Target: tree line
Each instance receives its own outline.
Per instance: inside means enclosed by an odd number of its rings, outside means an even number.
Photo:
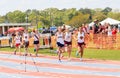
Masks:
[[[33,9],[29,9],[24,12],[23,12],[19,10],[14,10],[16,11],[6,13],[6,15],[0,16],[0,23],[26,23],[26,22],[30,23],[34,26],[43,27],[43,26],[47,27],[55,25],[55,26],[59,26],[65,24],[72,26],[78,27],[79,26],[84,23],[89,23],[93,21],[95,19],[99,19],[97,20],[101,21],[106,18],[109,17],[114,18],[112,19],[120,20],[120,12],[113,12],[112,9],[113,8],[107,7],[103,9],[98,8],[96,9],[82,8],[78,10],[76,8],[64,9],[58,10],[60,9],[54,8],[49,8],[42,10]]]

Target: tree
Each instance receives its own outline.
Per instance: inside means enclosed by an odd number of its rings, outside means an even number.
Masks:
[[[109,12],[107,16],[114,19],[119,20],[120,20],[120,13],[116,12],[118,13],[113,12]]]
[[[49,8],[42,10],[33,9],[29,9],[24,12],[17,10],[16,10],[12,12],[8,12],[6,15],[0,16],[0,23],[2,23],[6,22],[6,20],[11,23],[22,23],[26,22],[25,16],[26,17],[28,14],[28,19],[29,23],[30,23],[34,26],[42,27],[41,26],[41,25],[47,27],[54,25],[59,26],[63,25],[64,24],[68,24],[72,26],[76,26],[76,27],[81,25],[83,23],[89,23],[95,19],[99,19],[97,20],[101,21],[106,18],[109,17],[113,18],[117,20],[120,20],[120,13],[118,9],[116,12],[111,12],[112,10],[112,8],[107,7],[104,9],[97,8],[97,9],[82,8],[78,10],[76,10],[76,8],[65,9],[65,8],[61,10],[60,10],[56,8]]]
[[[0,23],[6,22],[5,21],[5,16],[0,16]]]
[[[93,19],[94,21],[96,19],[100,21],[104,20],[104,19],[108,17],[103,13],[101,12],[98,12],[94,14]]]
[[[111,9],[113,8],[107,7],[103,10],[101,11],[106,15],[113,10]]]
[[[32,11],[29,9],[24,12],[29,15],[30,15]]]
[[[84,9],[82,8],[78,11],[84,14],[92,14],[92,10],[87,8]]]
[[[81,26],[83,23],[88,23],[89,19],[89,14],[85,14],[79,13],[79,15],[73,17],[70,21],[66,22],[66,24],[77,27]]]
[[[8,22],[17,23],[25,22],[25,17],[26,17],[25,13],[22,12],[18,10],[15,10],[17,11],[7,13],[6,15],[8,20],[10,21]]]

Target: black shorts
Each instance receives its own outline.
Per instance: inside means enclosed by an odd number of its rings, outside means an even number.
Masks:
[[[28,42],[24,42],[25,47],[26,49],[29,45],[29,40]]]
[[[62,44],[59,42],[57,42],[57,46],[62,48],[63,46],[64,48],[64,44]]]
[[[64,41],[65,45],[67,46],[72,45],[72,42]]]
[[[86,44],[84,42],[80,43],[78,41],[78,46],[81,47],[83,47],[81,46]]]
[[[39,41],[34,41],[35,46],[37,44],[39,44]]]

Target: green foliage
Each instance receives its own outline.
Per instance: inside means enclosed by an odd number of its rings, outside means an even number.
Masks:
[[[78,11],[84,14],[92,14],[92,10],[87,8],[84,9],[82,8]]]
[[[41,27],[42,26],[46,27],[53,26],[53,25],[60,26],[64,24],[68,24],[69,25],[78,27],[79,26],[83,23],[89,23],[93,21],[94,19],[98,19],[100,21],[104,20],[105,18],[109,17],[113,18],[117,20],[120,20],[120,12],[111,12],[112,10],[112,8],[108,7],[104,8],[106,9],[96,8],[97,9],[82,8],[78,10],[76,10],[76,8],[65,9],[65,8],[60,10],[56,8],[49,8],[42,10],[33,9],[29,9],[24,12],[18,10],[12,11],[14,12],[9,12],[5,15],[4,16],[0,16],[0,23],[8,22],[13,23],[22,23],[27,22],[26,17],[27,15],[28,17],[28,22],[32,24],[33,26],[37,26]]]
[[[6,22],[5,21],[5,16],[0,16],[0,23]]]
[[[94,19],[98,19],[100,21],[104,20],[104,19],[108,17],[103,13],[101,12],[96,12],[93,17],[93,21]]]
[[[7,20],[12,23],[18,23],[25,22],[25,13],[22,12],[18,10],[15,10],[17,11],[7,13],[6,16],[7,16]]]
[[[107,7],[103,10],[101,11],[106,15],[113,10],[111,9],[113,8]]]
[[[85,14],[79,13],[78,15],[73,17],[70,21],[66,22],[66,24],[77,27],[81,26],[83,23],[87,23],[89,20],[89,14]]]
[[[120,21],[120,13],[110,12],[108,13],[108,17],[110,17],[114,19],[116,19]]]

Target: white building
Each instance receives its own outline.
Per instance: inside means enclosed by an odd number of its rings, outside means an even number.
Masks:
[[[0,34],[4,34],[7,30],[8,31],[9,28],[16,27],[21,27],[28,28],[26,27],[31,26],[31,23],[0,23]]]

